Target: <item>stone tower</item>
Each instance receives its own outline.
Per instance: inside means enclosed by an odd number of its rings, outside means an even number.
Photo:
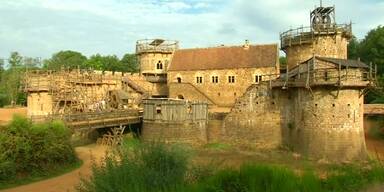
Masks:
[[[315,54],[318,56],[329,57],[341,59],[347,59],[347,45],[352,36],[352,28],[351,24],[336,24],[335,17],[335,7],[323,7],[322,5],[313,10],[310,15],[310,27],[301,27],[296,29],[292,29],[280,34],[281,44],[281,49],[287,54],[287,64],[288,68],[292,68],[309,59]]]
[[[287,58],[288,72],[272,86],[284,90],[287,100],[291,103],[287,109],[286,117],[291,116],[283,127],[284,142],[290,146],[295,151],[312,158],[323,158],[337,161],[346,160],[362,159],[366,157],[366,152],[363,123],[364,90],[372,86],[375,78],[373,68],[361,62],[347,59],[347,48],[348,42],[352,36],[352,24],[338,25],[335,21],[335,7],[327,7],[319,6],[310,13],[311,23],[310,27],[303,27],[285,32],[281,34],[281,48],[285,51]]]
[[[147,81],[154,83],[166,83],[167,79],[167,70],[171,61],[174,51],[178,49],[178,41],[158,39],[147,39],[143,40],[138,40],[136,44],[136,53],[138,58],[140,69],[140,73],[146,77]]]
[[[224,119],[223,132],[223,140],[235,145],[259,148],[277,148],[282,145],[287,147],[305,157],[312,159],[324,159],[332,161],[350,161],[367,158],[363,124],[364,104],[364,94],[368,88],[375,85],[376,71],[373,67],[359,61],[347,59],[347,44],[352,34],[350,25],[336,25],[334,18],[334,7],[320,7],[311,12],[311,26],[288,31],[281,34],[281,47],[286,53],[289,67],[286,73],[280,75],[278,79],[250,86],[244,95],[238,98],[235,105]]]

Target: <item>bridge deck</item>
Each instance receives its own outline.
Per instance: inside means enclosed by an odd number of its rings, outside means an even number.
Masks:
[[[364,114],[369,115],[384,115],[384,104],[365,104],[364,107]]]
[[[32,121],[37,122],[49,121],[54,120],[62,120],[68,127],[79,130],[80,129],[95,129],[107,127],[112,127],[122,125],[135,124],[140,123],[142,118],[141,114],[139,110],[134,110],[125,110],[109,112],[96,112],[82,113],[63,115],[36,116],[31,117]]]

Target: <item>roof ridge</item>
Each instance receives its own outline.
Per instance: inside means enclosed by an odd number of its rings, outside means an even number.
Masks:
[[[198,50],[214,49],[227,48],[242,48],[245,46],[243,45],[232,45],[230,46],[224,46],[208,47],[204,47],[190,48],[186,48],[175,50],[177,51],[181,51]],[[250,47],[254,47],[271,46],[278,46],[278,43],[270,43],[268,44],[249,44]]]

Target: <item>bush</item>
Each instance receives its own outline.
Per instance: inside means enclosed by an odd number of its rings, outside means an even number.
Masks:
[[[78,188],[79,191],[136,191],[140,192],[145,191],[175,191],[182,186],[187,170],[187,155],[181,148],[175,147],[168,147],[161,143],[155,143],[151,144],[141,144],[133,149],[127,150],[124,147],[117,152],[107,156],[105,162],[100,166],[93,165],[93,175],[90,180],[83,180],[81,184]]]
[[[27,176],[38,173],[42,174],[47,171],[50,171],[60,166],[70,165],[78,161],[73,148],[70,143],[71,132],[62,122],[56,121],[50,123],[34,124],[26,118],[21,116],[15,116],[10,124],[4,128],[0,133],[0,181],[7,181],[19,175]]]

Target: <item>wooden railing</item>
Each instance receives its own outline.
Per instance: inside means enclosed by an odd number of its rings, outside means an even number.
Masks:
[[[155,40],[151,39],[146,39],[142,40],[138,40],[136,46],[136,53],[153,52],[160,52],[171,53],[177,49],[178,49],[178,41],[168,40],[163,40],[165,41],[158,45],[154,45],[150,44]]]
[[[316,25],[316,28],[312,27],[300,27],[295,29],[291,29],[280,34],[281,46],[281,48],[283,48],[294,45],[301,44],[309,43],[313,42],[315,36],[319,35],[334,34],[339,32],[343,32],[347,35],[352,36],[352,24],[325,24],[323,25]]]
[[[62,120],[68,127],[81,129],[86,128],[98,128],[116,126],[123,124],[128,124],[139,123],[141,118],[141,111],[134,109],[128,110],[123,110],[108,112],[96,112],[80,113],[70,114],[44,115],[32,116],[30,117],[33,122],[43,122],[57,120]]]

